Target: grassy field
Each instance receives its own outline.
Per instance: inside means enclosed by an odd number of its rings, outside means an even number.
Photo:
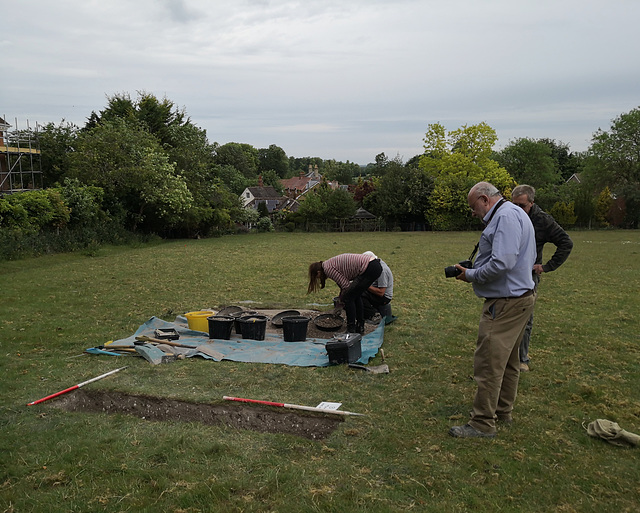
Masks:
[[[640,434],[640,356],[638,276],[640,256],[640,232],[636,231],[570,232],[576,247],[565,265],[542,279],[531,346],[532,371],[522,376],[512,427],[501,429],[496,440],[458,440],[447,435],[449,426],[466,422],[473,398],[472,359],[481,305],[470,285],[444,278],[443,268],[469,256],[479,234],[475,233],[260,234],[193,241],[175,241],[131,248],[103,248],[93,255],[60,255],[0,264],[0,512],[162,511],[167,512],[433,511],[442,512],[488,511],[637,512],[640,506],[640,448],[620,448],[586,436],[586,424],[598,418],[612,419],[628,430]],[[142,359],[80,356],[85,348],[128,336],[152,315],[172,321],[176,314],[243,301],[266,308],[306,307],[312,303],[327,310],[337,289],[331,281],[322,293],[306,296],[308,263],[342,253],[372,250],[388,263],[395,275],[394,313],[400,318],[385,330],[384,351],[392,373],[379,375],[339,367],[305,368],[194,359],[153,367]],[[229,395],[310,405],[325,401],[342,401],[344,409],[367,414],[363,417],[350,417],[325,441],[192,423],[147,421],[131,416],[64,412],[50,402],[26,408],[26,403],[121,366],[125,362],[130,368],[84,389],[100,389],[211,403]]]

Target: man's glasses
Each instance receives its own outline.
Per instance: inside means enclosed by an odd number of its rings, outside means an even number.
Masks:
[[[483,195],[480,195],[471,203],[469,207],[472,210],[470,211],[474,211],[475,205],[479,199],[483,197],[487,197]]]

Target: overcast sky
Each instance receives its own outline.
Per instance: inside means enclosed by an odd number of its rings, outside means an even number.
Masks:
[[[612,119],[640,106],[640,68],[638,64],[640,3],[636,0],[149,0],[0,0],[2,27],[0,34],[0,115],[12,124],[59,123],[64,119],[82,126],[91,112],[105,108],[108,96],[125,92],[136,98],[138,90],[166,97],[185,110],[195,124],[206,130],[210,143],[244,142],[261,149],[276,143],[291,157],[315,156],[365,164],[381,153],[406,160],[422,152],[423,138],[429,124],[439,122],[448,130],[485,121],[498,132],[498,150],[519,137],[548,138],[569,144],[571,151],[586,151],[597,128],[608,130]]]

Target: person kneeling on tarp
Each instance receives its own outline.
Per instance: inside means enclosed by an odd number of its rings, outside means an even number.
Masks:
[[[386,324],[390,324],[398,318],[392,315],[392,311],[390,303],[393,297],[393,275],[387,264],[383,260],[379,260],[383,270],[380,275],[362,295],[365,319],[373,319],[378,312]],[[362,254],[375,258],[379,258],[373,252],[369,251]]]

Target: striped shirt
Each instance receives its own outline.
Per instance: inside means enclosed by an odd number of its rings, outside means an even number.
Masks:
[[[343,290],[347,288],[352,280],[363,273],[369,264],[371,257],[363,254],[358,254],[346,253],[330,258],[322,263],[323,270],[326,276],[335,282]]]

